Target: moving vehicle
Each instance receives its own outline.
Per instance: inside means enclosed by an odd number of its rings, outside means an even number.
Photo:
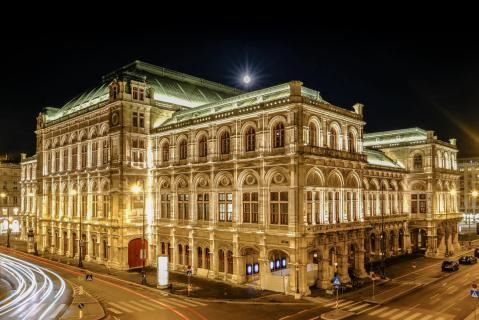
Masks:
[[[458,262],[451,260],[446,260],[445,262],[444,260],[441,267],[442,271],[456,271],[459,269],[459,265]]]
[[[459,263],[462,264],[467,264],[471,265],[477,263],[477,258],[473,256],[461,256],[459,259]]]

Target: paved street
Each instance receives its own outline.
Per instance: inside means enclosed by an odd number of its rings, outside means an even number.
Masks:
[[[1,276],[3,285],[0,287],[0,291],[5,293],[0,295],[0,319],[49,319],[54,318],[63,313],[69,304],[71,299],[71,293],[62,277],[57,273],[49,269],[0,253],[0,260]]]

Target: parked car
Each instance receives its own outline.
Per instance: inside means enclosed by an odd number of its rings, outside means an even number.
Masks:
[[[479,248],[476,248],[474,251],[474,255],[475,257],[479,257]]]
[[[445,262],[444,260],[441,267],[442,271],[456,271],[459,269],[459,265],[458,262],[451,260],[446,260]]]
[[[461,256],[459,260],[459,263],[462,264],[467,264],[471,265],[477,263],[477,258],[473,256]]]

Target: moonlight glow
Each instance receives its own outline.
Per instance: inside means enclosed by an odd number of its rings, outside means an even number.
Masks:
[[[250,75],[247,74],[243,76],[243,81],[245,84],[249,84],[251,82],[251,78]]]

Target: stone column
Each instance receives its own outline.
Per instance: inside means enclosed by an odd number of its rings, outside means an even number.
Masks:
[[[198,258],[198,254],[196,249],[195,251],[195,246],[196,242],[194,238],[194,232],[193,230],[189,232],[189,254],[191,267],[194,274],[196,274],[196,272],[198,264],[197,260]]]
[[[355,270],[358,272],[358,276],[362,278],[362,277],[366,277],[367,275],[365,268],[365,263],[364,259],[366,252],[363,248],[362,248],[358,250],[357,256],[358,260],[358,268]]]

